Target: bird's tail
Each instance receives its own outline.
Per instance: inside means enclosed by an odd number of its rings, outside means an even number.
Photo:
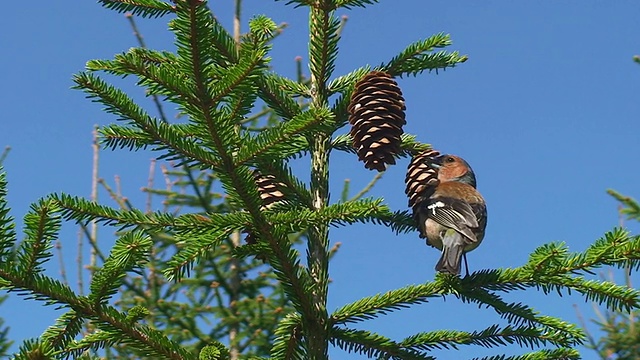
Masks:
[[[463,236],[454,230],[449,228],[443,238],[443,248],[441,257],[435,267],[436,270],[443,273],[447,273],[456,275],[460,275],[461,265],[461,260],[466,243]]]

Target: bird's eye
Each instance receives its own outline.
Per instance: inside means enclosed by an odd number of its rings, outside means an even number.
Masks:
[[[450,163],[456,162],[455,161],[455,159],[453,157],[449,157],[445,160]]]

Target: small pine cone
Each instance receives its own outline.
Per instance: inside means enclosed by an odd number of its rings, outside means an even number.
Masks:
[[[428,198],[434,192],[436,187],[439,183],[437,169],[431,166],[431,160],[440,154],[437,150],[426,150],[414,155],[409,165],[405,179],[406,187],[405,192],[409,199],[408,204],[414,210],[417,205]]]
[[[256,170],[254,172],[254,176],[259,193],[263,203],[261,208],[264,210],[270,207],[274,203],[282,201],[285,197],[285,195],[282,190],[287,187],[285,184],[277,181],[274,176],[268,174],[264,175],[260,173]]]
[[[349,121],[352,126],[350,134],[359,159],[365,163],[365,168],[372,170],[384,171],[387,164],[395,164],[394,155],[401,152],[401,136],[403,132],[402,126],[406,123],[404,110],[406,109],[404,99],[401,91],[397,84],[389,74],[377,71],[373,71],[361,79],[356,85],[348,107]]]
[[[257,240],[255,234],[251,231],[246,229],[241,232],[245,234],[246,234],[245,241],[248,245],[253,245],[257,243]],[[259,254],[254,257],[259,260],[261,260],[265,264],[267,260],[267,256],[263,254]]]

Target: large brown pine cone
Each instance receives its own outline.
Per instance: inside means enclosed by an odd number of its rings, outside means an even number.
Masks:
[[[352,126],[350,133],[354,147],[360,160],[364,162],[367,169],[382,171],[386,169],[386,164],[395,164],[394,156],[401,152],[401,136],[403,132],[402,126],[406,123],[404,110],[406,109],[404,99],[401,91],[397,84],[389,74],[377,71],[373,71],[365,76],[357,83],[348,107],[349,121]]]
[[[415,206],[425,200],[434,192],[436,187],[439,183],[437,169],[431,166],[432,159],[440,154],[437,150],[429,149],[414,155],[409,165],[405,179],[406,187],[405,192],[409,198],[408,205],[415,210]]]

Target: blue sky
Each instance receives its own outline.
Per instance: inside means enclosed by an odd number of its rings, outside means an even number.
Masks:
[[[636,1],[459,1],[387,0],[369,8],[337,13],[349,17],[340,46],[335,77],[367,64],[375,65],[390,59],[408,44],[439,32],[451,33],[454,44],[449,49],[469,55],[469,61],[451,70],[398,80],[406,99],[408,123],[405,130],[440,150],[465,157],[477,173],[479,188],[488,202],[489,220],[484,244],[468,256],[472,269],[521,266],[536,247],[551,241],[565,241],[572,251],[580,251],[618,223],[617,203],[604,192],[609,187],[631,196],[639,197],[637,159],[640,128],[640,66],[632,62],[632,56],[640,53],[640,4]],[[86,60],[111,57],[137,44],[123,15],[104,9],[92,1],[58,0],[35,5],[12,2],[5,3],[5,31],[0,41],[3,54],[0,58],[0,97],[3,109],[0,131],[0,147],[13,147],[5,165],[9,182],[9,198],[13,216],[21,220],[31,202],[54,191],[81,196],[89,196],[91,171],[91,132],[94,124],[105,125],[115,120],[78,92],[70,89],[72,74],[82,70]],[[428,247],[414,233],[397,236],[379,226],[359,225],[332,231],[332,239],[343,244],[331,267],[330,310],[368,295],[433,279],[438,252]],[[360,325],[398,340],[416,332],[445,328],[477,331],[499,320],[493,311],[459,303],[455,298],[435,301]],[[263,14],[290,25],[276,41],[272,55],[275,70],[293,78],[295,56],[307,61],[307,11],[285,6],[283,1],[245,0],[243,27],[253,14]],[[155,154],[148,152],[102,152],[100,175],[109,181],[119,174],[125,192],[134,203],[144,207],[144,198],[138,189],[146,184],[148,162]],[[18,341],[39,335],[60,314],[34,301],[24,301],[14,295],[0,310],[11,329],[11,337]],[[591,305],[574,296],[544,295],[528,292],[505,296],[509,301],[525,300],[542,312],[575,321],[574,303],[588,316],[592,314]],[[331,158],[332,192],[337,201],[343,179],[351,179],[353,190],[365,185],[373,175],[351,156],[336,155]],[[384,197],[393,209],[405,209],[404,178],[406,159],[388,171],[371,195]],[[171,34],[166,31],[166,18],[138,22],[150,48],[173,50]],[[75,260],[76,232],[74,224],[66,224],[61,238],[68,267]],[[502,349],[484,350],[462,347],[460,352],[437,352],[443,360],[501,353]],[[222,23],[231,25],[231,0],[211,2]],[[122,83],[128,92],[143,100],[142,91],[131,86],[132,81]],[[355,359],[360,357],[333,350],[332,359]],[[513,355],[523,351],[510,347],[503,351]],[[596,359],[593,353],[583,350],[584,359]],[[53,259],[51,274],[58,273]]]

